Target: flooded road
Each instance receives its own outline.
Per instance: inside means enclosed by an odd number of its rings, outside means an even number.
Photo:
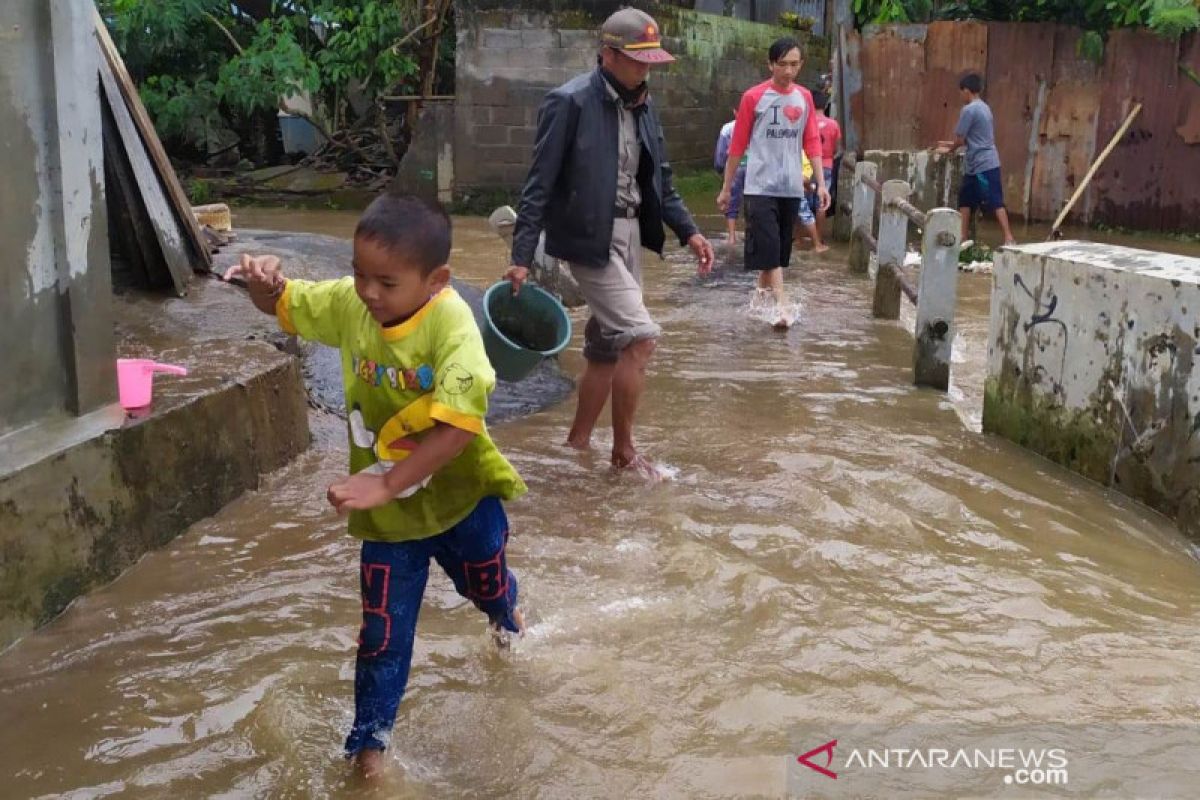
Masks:
[[[955,363],[958,394],[949,397],[911,387],[911,338],[899,326],[871,321],[868,283],[848,275],[836,251],[817,263],[805,253],[789,277],[802,285],[802,321],[784,337],[745,317],[750,281],[735,269],[702,284],[682,255],[647,262],[647,302],[665,330],[639,419],[640,444],[679,472],[676,480],[653,487],[607,469],[607,427],[591,456],[563,449],[572,403],[495,428],[494,438],[530,483],[530,496],[512,505],[511,565],[520,576],[530,630],[510,654],[495,653],[480,615],[435,571],[420,622],[410,692],[402,705],[391,752],[399,768],[378,797],[780,797],[795,727],[811,722],[1193,722],[1200,714],[1200,568],[1193,547],[1160,516],[968,425],[982,364]],[[324,503],[324,487],[346,469],[339,421],[321,416],[315,448],[212,519],[204,521],[0,656],[0,771],[9,777],[1,794],[14,797],[347,797],[365,794],[338,756],[352,714],[353,650],[359,616],[356,545]],[[454,264],[457,276],[487,283],[504,269],[505,251],[481,220],[458,220]],[[962,276],[966,337],[986,312],[988,276]],[[355,215],[325,212],[311,230],[347,235]],[[239,213],[237,225],[271,228],[271,211]],[[581,369],[577,345],[563,359],[569,374]]]

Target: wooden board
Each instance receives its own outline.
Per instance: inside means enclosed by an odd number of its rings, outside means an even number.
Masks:
[[[133,287],[147,290],[173,288],[173,281],[143,202],[116,123],[108,103],[101,101],[102,130],[105,176],[111,248],[114,252],[113,267],[113,288]]]
[[[116,124],[122,146],[132,171],[136,186],[133,190],[139,194],[160,247],[176,293],[180,296],[186,295],[192,267],[194,262],[185,239],[185,231],[169,202],[158,175],[143,146],[141,138],[128,109],[116,84],[116,80],[107,63],[102,58],[99,65],[101,82],[105,102]],[[153,284],[159,281],[151,275],[150,280]]]
[[[149,154],[170,206],[177,218],[185,236],[189,251],[189,261],[191,268],[197,271],[211,271],[212,264],[210,255],[199,225],[192,213],[190,203],[164,149],[134,84],[97,10],[94,15],[97,39],[105,62],[110,70],[124,103]],[[112,104],[117,104],[113,95]]]

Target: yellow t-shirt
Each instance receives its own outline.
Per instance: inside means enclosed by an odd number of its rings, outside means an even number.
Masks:
[[[349,429],[351,474],[366,470],[382,474],[408,455],[438,421],[477,434],[468,446],[424,484],[381,507],[349,514],[349,533],[357,538],[378,541],[399,541],[425,538],[442,533],[464,519],[485,496],[509,500],[526,493],[526,485],[490,439],[485,424],[488,396],[496,384],[471,308],[451,287],[441,290],[407,321],[385,328],[374,320],[355,292],[353,277],[338,280],[317,282],[290,279],[275,308],[283,330],[340,349]]]

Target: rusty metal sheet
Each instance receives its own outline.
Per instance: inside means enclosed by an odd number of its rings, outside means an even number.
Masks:
[[[919,146],[932,147],[938,140],[951,138],[962,106],[958,83],[965,72],[975,72],[986,78],[988,63],[988,24],[973,22],[935,22],[928,25],[925,43],[925,64],[924,87],[920,108]]]
[[[1053,63],[1044,111],[1041,116],[1031,178],[1029,212],[1033,219],[1050,220],[1057,216],[1088,169],[1096,149],[1096,127],[1102,91],[1100,71],[1097,65],[1079,56],[1077,46],[1082,31],[1066,26],[1054,26]],[[1074,207],[1070,219],[1085,220],[1088,212],[1086,197]]]
[[[1200,145],[1200,34],[1193,34],[1183,40],[1181,46],[1179,104],[1178,124],[1176,131],[1184,145]]]
[[[862,40],[860,34],[848,25],[841,25],[839,29],[839,36],[841,60],[840,69],[840,100],[838,112],[844,137],[843,147],[848,151],[861,152],[862,135],[865,130],[865,112],[863,90],[863,73],[861,65]]]
[[[1160,195],[1160,228],[1195,232],[1200,231],[1200,124],[1200,85],[1190,75],[1200,77],[1200,33],[1191,33],[1180,42],[1180,62],[1177,66],[1178,88],[1174,132],[1167,135],[1168,143],[1162,158],[1169,166]]]
[[[988,24],[988,55],[985,98],[993,110],[996,144],[1000,155],[1005,201],[1010,213],[1029,218],[1035,153],[1038,149],[1041,120],[1045,115],[1054,61],[1055,25],[1043,23],[1008,23],[994,22]]]
[[[908,150],[921,148],[919,115],[924,74],[924,47],[926,26],[869,26],[864,34],[860,56],[863,74],[864,129],[861,144],[862,149]]]
[[[1094,220],[1134,227],[1156,229],[1173,226],[1163,216],[1162,191],[1167,181],[1174,185],[1172,174],[1182,165],[1169,162],[1166,156],[1173,140],[1178,139],[1177,124],[1179,42],[1136,30],[1112,31],[1106,46],[1103,73],[1104,87],[1099,116],[1097,147],[1101,150],[1120,126],[1135,102],[1142,102],[1143,109],[1124,138],[1097,173],[1089,190]]]

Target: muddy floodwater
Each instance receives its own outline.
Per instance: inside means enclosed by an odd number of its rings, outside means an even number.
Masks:
[[[639,417],[640,444],[676,475],[654,486],[607,469],[608,427],[589,456],[562,448],[574,401],[494,428],[493,436],[529,482],[530,495],[511,505],[510,565],[519,574],[530,631],[508,654],[494,650],[479,614],[435,570],[419,625],[411,684],[395,726],[392,774],[378,790],[361,787],[339,755],[352,712],[353,654],[359,616],[357,548],[324,501],[325,487],[346,469],[341,421],[317,414],[315,447],[251,493],[189,531],[0,656],[0,795],[7,797],[721,797],[782,796],[796,729],[812,723],[1194,722],[1200,715],[1200,569],[1195,546],[1155,513],[978,430],[989,275],[963,275],[954,391],[946,395],[911,387],[911,338],[898,324],[871,321],[869,285],[847,273],[838,249],[818,260],[805,253],[788,276],[804,307],[798,326],[781,336],[745,314],[751,283],[736,267],[700,282],[684,253],[646,261],[648,303],[665,330]],[[506,250],[480,219],[456,220],[455,274],[483,286],[504,271]],[[349,235],[350,213],[255,210],[237,213],[235,225]],[[562,358],[570,375],[581,368],[577,316],[576,342]]]

